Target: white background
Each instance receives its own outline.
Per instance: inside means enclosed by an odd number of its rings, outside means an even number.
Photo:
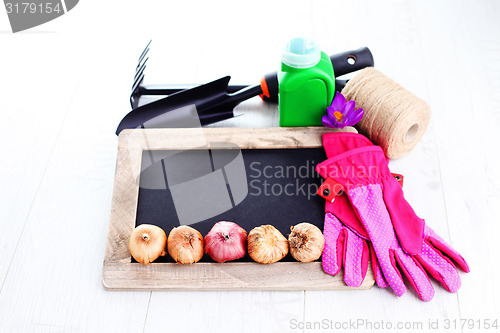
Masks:
[[[22,33],[12,34],[5,11],[0,8],[0,153],[0,332],[173,332],[177,331],[254,332],[300,332],[290,322],[369,320],[373,322],[422,322],[425,332],[429,321],[438,320],[441,330],[446,319],[458,321],[456,331],[462,331],[459,319],[475,319],[474,330],[466,325],[463,331],[477,331],[479,319],[500,319],[498,276],[500,196],[500,1],[224,1],[102,1],[82,0],[73,10],[58,19]],[[462,275],[462,287],[457,294],[450,294],[435,282],[436,296],[430,303],[421,302],[411,290],[399,299],[388,290],[313,292],[105,292],[100,281],[113,182],[117,141],[114,131],[121,118],[130,110],[128,98],[137,59],[145,44],[153,37],[151,64],[146,78],[149,83],[204,83],[230,73],[233,83],[257,83],[263,74],[278,69],[281,49],[288,38],[298,33],[314,36],[328,55],[366,45],[373,51],[376,67],[428,102],[433,110],[431,125],[418,147],[404,159],[390,162],[392,170],[405,175],[405,195],[421,217],[469,261],[471,273]],[[237,108],[245,115],[218,126],[276,126],[276,111],[263,107],[257,97]]]

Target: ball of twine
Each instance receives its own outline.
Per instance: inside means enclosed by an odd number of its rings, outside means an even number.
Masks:
[[[427,103],[410,92],[397,83],[374,68],[370,67],[362,70],[349,80],[342,92],[347,100],[354,100],[357,108],[364,108],[364,115],[356,127],[359,131],[368,137],[376,144],[382,147],[387,157],[394,159],[401,158],[410,152],[421,139],[429,124],[431,111]]]

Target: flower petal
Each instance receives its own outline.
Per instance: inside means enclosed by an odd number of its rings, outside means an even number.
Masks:
[[[336,91],[335,96],[332,102],[331,107],[333,107],[335,111],[342,111],[345,104],[345,98],[341,93],[337,92]]]
[[[325,114],[322,118],[322,122],[324,126],[329,127],[334,127],[334,123],[333,125],[331,118],[326,115]]]
[[[329,118],[326,114],[322,118],[322,122],[324,126],[331,128],[341,128],[345,127],[345,125],[341,124],[334,119]]]
[[[342,113],[344,114],[348,114],[354,110],[355,106],[355,102],[354,101],[350,101],[345,104],[345,105]]]
[[[345,123],[348,126],[353,126],[360,121],[360,120],[364,114],[364,110],[360,108],[349,113]]]
[[[328,117],[332,118],[330,119],[335,119],[335,114],[334,116],[335,111],[339,111],[337,110],[332,106],[328,106],[327,109],[327,113]]]
[[[355,115],[356,117],[356,111],[352,110],[352,111],[345,114],[344,118],[346,121],[346,122],[351,120]]]
[[[364,110],[361,108],[359,109],[357,109],[353,114],[352,118],[350,122],[351,122],[351,126],[352,126],[358,123],[362,118],[364,114]]]

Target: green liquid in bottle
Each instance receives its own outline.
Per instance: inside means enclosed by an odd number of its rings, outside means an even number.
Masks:
[[[278,75],[279,87],[279,124],[283,127],[312,126],[317,126],[322,125],[321,119],[326,113],[326,107],[330,105],[333,99],[335,91],[335,83],[333,66],[329,57],[314,44],[302,38],[295,38],[287,45],[287,49],[283,55],[281,70]]]

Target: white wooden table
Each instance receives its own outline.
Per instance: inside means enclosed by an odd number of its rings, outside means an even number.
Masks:
[[[4,11],[0,10],[0,62],[2,67],[0,83],[1,162],[0,171],[0,332],[153,332],[200,331],[229,332],[293,332],[332,331],[343,323],[358,322],[357,331],[369,331],[383,325],[403,325],[403,331],[427,331],[437,321],[441,331],[449,320],[450,331],[476,331],[485,319],[499,320],[500,190],[500,2],[496,1],[249,1],[242,4],[232,1],[175,2],[157,1],[99,1],[85,0],[65,16],[24,33],[12,34]],[[435,282],[436,294],[433,301],[424,304],[410,289],[402,298],[376,287],[368,291],[306,292],[106,292],[101,285],[101,271],[111,198],[117,141],[114,131],[121,118],[129,111],[128,97],[137,57],[151,37],[156,58],[152,58],[147,78],[150,83],[204,83],[230,73],[235,84],[256,83],[262,74],[278,69],[281,49],[288,38],[303,33],[315,36],[326,53],[331,54],[366,45],[372,50],[378,69],[430,103],[433,112],[431,126],[417,148],[405,158],[391,162],[392,171],[405,174],[405,195],[421,217],[468,260],[472,273],[462,275],[462,289],[451,295]],[[216,126],[277,126],[277,114],[255,98],[237,108],[245,115]],[[462,330],[461,319],[475,319],[472,330],[467,321]],[[324,329],[308,329],[319,322]]]

